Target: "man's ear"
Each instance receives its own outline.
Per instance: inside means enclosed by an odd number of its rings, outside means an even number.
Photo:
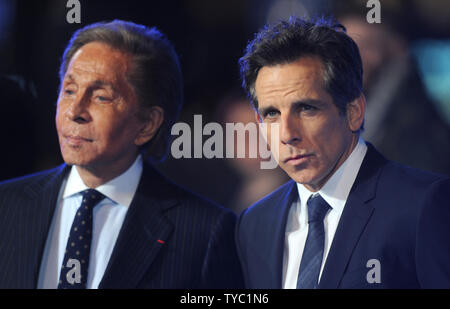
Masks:
[[[164,119],[164,112],[162,108],[158,106],[152,106],[146,110],[147,118],[143,124],[144,124],[133,142],[138,146],[142,146],[153,138],[162,124]]]
[[[360,96],[351,102],[347,104],[347,109],[346,114],[347,120],[349,127],[352,132],[356,132],[360,129],[362,125],[364,120],[366,100],[363,94],[360,95]]]

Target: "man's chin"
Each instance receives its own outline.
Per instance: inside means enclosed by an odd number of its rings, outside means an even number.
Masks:
[[[72,166],[76,166],[85,167],[89,166],[91,160],[87,160],[87,159],[74,156],[70,155],[63,155],[63,159],[66,164]]]
[[[290,178],[294,180],[296,182],[304,185],[308,187],[314,187],[317,182],[316,179],[317,178],[315,174],[313,174],[306,170],[301,170],[303,171],[293,171],[287,172]]]

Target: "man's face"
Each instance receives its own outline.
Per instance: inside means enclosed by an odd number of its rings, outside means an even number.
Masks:
[[[94,170],[108,169],[113,165],[127,165],[134,160],[138,152],[137,138],[142,127],[142,123],[136,117],[138,110],[137,100],[131,85],[125,80],[130,64],[126,55],[101,43],[94,42],[85,45],[76,52],[70,62],[62,84],[58,100],[56,122],[61,151],[65,162],[70,165],[75,165]]]
[[[259,104],[257,117],[268,125],[268,142],[272,140],[270,124],[275,123],[279,125],[279,133],[278,146],[280,167],[295,181],[303,184],[312,191],[319,190],[348,156],[357,140],[350,127],[346,116],[340,114],[332,98],[326,91],[323,84],[323,65],[320,59],[313,57],[304,57],[292,63],[261,68],[256,79],[255,89]],[[272,149],[274,145],[270,145]]]

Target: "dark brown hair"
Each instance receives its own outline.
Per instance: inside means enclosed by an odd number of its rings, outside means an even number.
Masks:
[[[292,17],[285,21],[281,21],[272,25],[268,25],[255,35],[254,39],[248,43],[243,57],[239,60],[242,84],[253,104],[257,108],[258,102],[255,91],[255,84],[259,70],[263,67],[291,63],[304,56],[316,56],[323,61],[324,69],[324,87],[332,97],[341,114],[345,114],[347,104],[360,96],[362,89],[362,64],[360,55],[356,44],[345,32],[345,27],[331,19],[321,18],[314,21],[307,21],[303,19]]]

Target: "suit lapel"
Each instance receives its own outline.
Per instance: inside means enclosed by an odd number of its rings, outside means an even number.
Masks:
[[[173,225],[164,215],[165,210],[177,204],[177,200],[164,193],[164,189],[172,186],[169,184],[165,185],[166,181],[153,168],[144,163],[144,170],[138,188],[128,211],[106,270],[101,282],[98,288],[136,288],[141,278],[146,272],[160,251],[162,247],[166,245],[173,230]]]
[[[18,242],[18,249],[20,262],[21,266],[22,264],[20,278],[26,281],[20,283],[25,288],[36,288],[37,286],[39,271],[51,221],[56,207],[58,195],[65,174],[69,168],[64,164],[50,172],[49,177],[28,185],[25,189],[25,193],[31,198],[31,202],[21,209],[23,212],[19,217],[21,229],[23,233],[22,241]]]
[[[334,289],[338,287],[353,251],[374,209],[373,203],[368,203],[375,197],[378,180],[382,165],[387,161],[380,155],[369,142],[366,156],[363,161],[362,165],[348,198],[338,225],[327,259],[319,285],[319,288]]]
[[[291,207],[298,197],[298,193],[295,181],[290,181],[290,185],[287,186],[287,194],[282,194],[283,198],[280,202],[281,208],[281,212],[278,205],[275,213],[269,215],[273,215],[278,218],[272,217],[271,220],[278,223],[274,230],[273,239],[269,239],[268,244],[273,246],[273,249],[267,251],[274,253],[268,256],[269,260],[268,266],[272,268],[270,271],[263,271],[262,274],[267,274],[266,285],[276,289],[282,289],[282,281],[283,261],[285,242],[285,234],[288,215]],[[272,273],[274,277],[270,276]]]

